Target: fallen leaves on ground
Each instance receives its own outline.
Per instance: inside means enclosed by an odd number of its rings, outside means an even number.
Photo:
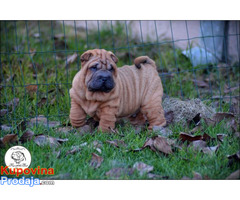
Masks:
[[[37,104],[38,107],[42,107],[45,103],[46,105],[47,100],[47,99],[48,98],[44,97],[42,98],[41,98],[39,102]]]
[[[100,156],[94,153],[92,153],[92,159],[90,163],[90,166],[96,169],[97,168],[99,168],[104,159]]]
[[[194,150],[197,150],[202,152],[206,154],[213,155],[218,150],[220,145],[219,144],[215,146],[209,147],[207,146],[207,142],[220,140],[221,141],[219,138],[223,139],[223,134],[217,136],[217,138],[213,138],[207,134],[205,132],[203,135],[199,135],[193,136],[186,133],[180,133],[180,140],[183,142],[187,141],[189,143],[188,147],[192,146]]]
[[[9,144],[16,143],[18,141],[18,137],[17,134],[8,134],[4,136],[4,137],[0,139],[2,144],[2,146],[8,145]]]
[[[236,122],[234,114],[230,113],[222,112],[218,112],[220,113],[215,113],[213,117],[211,119],[209,118],[204,118],[205,121],[208,126],[210,126],[210,125],[214,126],[219,123],[223,120],[227,120],[226,121],[225,125],[226,129],[230,129],[228,128],[231,127],[233,131],[237,131],[237,122]]]
[[[33,140],[37,145],[41,146],[50,145],[50,147],[56,147],[60,146],[61,143],[68,141],[68,139],[65,139],[55,138],[47,135],[41,134],[37,135],[36,135]]]
[[[70,133],[72,133],[76,130],[74,128],[69,126],[70,127],[60,127],[56,129],[56,132],[63,133],[66,135]]]
[[[216,145],[216,146],[209,147],[205,147],[201,149],[202,152],[206,154],[212,155],[217,152],[218,148],[219,150],[220,145]]]
[[[38,89],[38,85],[28,85],[27,87],[26,85],[26,90],[30,93],[36,93]]]
[[[218,134],[216,135],[218,140],[222,142],[223,142],[224,138],[228,137],[227,136],[226,134]]]
[[[193,79],[195,80],[191,80],[200,88],[208,88],[209,86],[209,84],[204,81],[200,80]]]
[[[227,180],[235,180],[240,179],[240,169],[237,170],[229,175],[226,179]]]
[[[234,91],[238,89],[240,86],[238,85],[239,86],[231,87],[225,86],[224,93],[226,94]]]
[[[29,130],[27,130],[27,131],[23,133],[24,134],[20,137],[19,141],[21,141],[23,143],[29,141],[31,141],[34,135],[34,132]]]
[[[126,146],[126,145],[123,140],[117,140],[109,141],[111,140],[106,140],[105,142],[110,144],[115,147],[119,148],[121,146]]]
[[[92,126],[86,125],[83,126],[79,128],[77,128],[77,130],[76,134],[79,135],[77,134],[82,135],[88,133],[90,133],[90,135],[93,131],[91,127]]]
[[[153,166],[148,165],[142,162],[137,162],[133,165],[133,169],[137,170],[139,173],[141,177],[142,175],[151,171],[153,171],[154,167],[153,169]]]
[[[78,53],[74,53],[73,55],[67,57],[66,66],[74,62],[76,61],[74,60],[76,60],[78,55],[76,54]]]
[[[153,140],[153,145],[156,150],[165,154],[171,154],[172,152],[171,146],[168,143],[166,138],[162,137],[156,137],[154,141]]]
[[[198,140],[202,140],[203,138],[203,136],[201,135],[194,136],[183,132],[181,132],[179,136],[180,140],[183,142],[187,141],[190,142],[197,141]]]
[[[19,102],[19,98],[14,98],[14,99],[2,105],[9,107],[13,107],[12,108],[13,111],[15,107],[16,108],[18,106]]]
[[[132,168],[114,168],[112,169],[107,172],[106,173],[105,175],[112,178],[118,179],[122,176],[130,176],[134,173],[134,169]]]
[[[167,138],[159,136],[154,136],[152,137],[147,139],[144,144],[141,148],[132,150],[133,151],[135,152],[140,151],[148,147],[153,151],[159,153],[163,153],[167,155],[172,153],[172,145],[174,148],[175,143],[171,141]]]
[[[195,150],[200,150],[206,147],[207,146],[207,142],[206,142],[202,140],[197,140],[195,141],[194,141],[189,145],[194,147],[192,148]]]
[[[28,126],[32,127],[38,124],[39,125],[44,125],[42,126],[47,127],[51,128],[56,127],[60,125],[60,122],[56,121],[48,121],[47,118],[42,115],[40,115],[36,117],[31,119],[30,120],[27,124],[28,124]]]
[[[7,125],[1,125],[0,130],[7,131],[9,131],[13,128]]]
[[[72,154],[72,155],[76,153],[81,151],[81,148],[78,146],[72,146],[72,149],[68,151],[67,151],[65,156],[66,156],[70,154]]]

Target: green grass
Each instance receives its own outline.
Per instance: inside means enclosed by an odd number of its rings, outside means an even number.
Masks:
[[[44,115],[50,121],[60,121],[62,125],[69,121],[70,100],[68,91],[71,87],[71,82],[74,76],[80,68],[80,61],[79,56],[75,62],[65,67],[66,57],[76,52],[80,55],[87,49],[96,48],[103,48],[113,51],[119,58],[118,67],[132,63],[135,57],[146,54],[155,60],[163,83],[165,93],[169,96],[190,99],[198,97],[209,101],[212,96],[224,94],[224,86],[230,82],[230,86],[237,86],[239,78],[239,65],[230,66],[224,71],[215,66],[198,66],[193,68],[189,60],[181,54],[181,50],[174,51],[172,44],[164,41],[159,45],[148,42],[144,43],[132,37],[130,28],[127,35],[125,25],[118,23],[112,27],[107,24],[100,26],[100,32],[88,30],[88,36],[85,31],[65,26],[58,22],[38,21],[25,23],[21,21],[16,23],[12,22],[5,23],[1,21],[1,74],[0,78],[1,88],[0,109],[7,108],[9,112],[0,119],[2,124],[6,124],[13,127],[12,133],[17,133],[21,136],[23,132],[14,129],[19,122],[30,119],[38,115]],[[153,173],[169,177],[169,179],[180,179],[184,176],[192,177],[195,171],[211,179],[225,179],[230,173],[239,168],[237,164],[227,168],[228,160],[226,156],[237,152],[239,148],[239,141],[233,137],[232,132],[224,126],[224,121],[214,127],[208,127],[204,124],[204,131],[213,137],[220,133],[228,134],[215,155],[211,156],[195,151],[190,148],[185,148],[169,156],[159,155],[149,149],[138,152],[127,152],[127,150],[141,147],[149,135],[146,131],[136,136],[132,126],[128,125],[120,129],[124,136],[110,135],[96,132],[92,135],[77,136],[71,133],[66,136],[53,129],[39,126],[32,129],[35,134],[45,134],[56,137],[69,138],[68,142],[63,143],[60,147],[53,149],[47,146],[39,147],[32,141],[22,144],[32,153],[32,169],[38,166],[46,168],[54,168],[56,174],[71,173],[71,179],[108,179],[105,173],[114,167],[132,167],[135,162],[141,161],[154,167]],[[65,156],[66,152],[73,146],[77,146],[85,142],[89,144],[96,140],[103,142],[102,154],[100,154],[89,145],[82,147],[81,153]],[[89,167],[92,152],[102,155],[104,160],[100,168],[96,169]],[[195,77],[204,79],[208,78],[212,80],[209,88],[197,88],[192,81]],[[179,132],[188,132],[189,128],[180,124],[176,124],[169,127],[174,133],[172,138],[178,138]],[[127,147],[114,148],[104,141],[120,139],[126,143]],[[19,98],[19,104],[14,110],[3,105],[14,98]],[[219,101],[219,110],[227,112],[230,106],[228,102]],[[59,40],[63,43],[54,45],[53,35],[65,34],[66,38]],[[131,176],[124,176],[123,179],[147,179],[146,175],[141,176],[136,172]],[[31,94],[25,87],[30,84],[38,84],[38,91]],[[9,146],[1,149],[0,164],[4,165],[4,155]],[[30,49],[34,49],[38,52],[32,58],[28,53]],[[44,96],[48,101],[42,106],[37,105]],[[41,38],[35,38],[33,34],[41,32]],[[61,150],[60,158],[56,158],[55,152]],[[238,95],[239,89],[227,95]],[[13,81],[6,80],[15,74]],[[7,133],[1,130],[0,138]],[[162,73],[172,73],[171,78]],[[195,134],[203,134],[202,131]]]

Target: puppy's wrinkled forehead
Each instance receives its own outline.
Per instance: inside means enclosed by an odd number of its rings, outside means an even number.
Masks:
[[[98,60],[104,65],[108,64],[107,63],[107,60],[111,59],[110,55],[109,54],[106,50],[98,49],[92,51],[94,56],[93,57],[94,60],[94,57]]]
[[[103,65],[107,65],[107,64],[112,62],[117,63],[118,59],[117,58],[112,52],[104,50],[105,49],[95,49],[93,50],[89,50],[82,55],[81,58],[82,65],[84,65],[86,62],[91,61],[98,61],[98,62],[100,61]]]

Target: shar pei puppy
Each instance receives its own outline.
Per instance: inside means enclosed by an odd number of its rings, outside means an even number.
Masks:
[[[142,56],[135,59],[133,66],[125,66],[118,68],[117,65],[118,59],[112,52],[101,49],[96,49],[92,50],[89,50],[81,55],[81,69],[75,76],[72,83],[72,87],[70,91],[71,102],[70,119],[72,126],[77,127],[85,126],[87,114],[95,120],[100,122],[98,129],[104,132],[110,132],[110,130],[115,128],[115,123],[119,118],[135,116],[143,121],[147,120],[149,124],[148,129],[152,129],[153,126],[162,126],[166,125],[166,121],[164,117],[164,112],[162,106],[163,87],[156,68],[155,62],[146,56]]]

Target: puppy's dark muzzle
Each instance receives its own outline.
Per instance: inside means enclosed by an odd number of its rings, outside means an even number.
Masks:
[[[88,85],[88,90],[94,92],[95,92],[99,91],[108,93],[109,92],[114,88],[115,84],[113,78],[112,73],[107,70],[100,70],[94,73],[92,78]]]

